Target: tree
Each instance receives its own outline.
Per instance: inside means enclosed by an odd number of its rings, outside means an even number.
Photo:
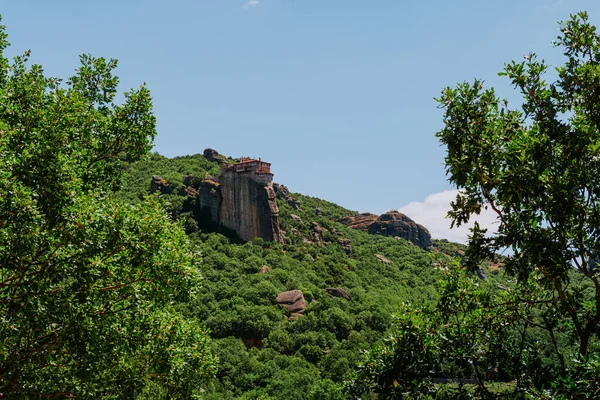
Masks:
[[[477,383],[477,394],[483,398],[495,398],[485,378],[515,380],[517,391],[534,398],[598,398],[600,383],[600,339],[600,275],[596,268],[600,246],[600,39],[585,13],[578,13],[561,25],[561,33],[556,44],[563,47],[567,62],[557,70],[556,82],[548,83],[544,80],[548,66],[531,54],[523,62],[507,64],[501,75],[508,77],[524,98],[521,110],[510,109],[508,103],[478,81],[444,89],[438,100],[444,112],[444,128],[436,134],[447,148],[446,169],[450,180],[460,190],[449,214],[454,225],[461,225],[485,209],[494,210],[499,222],[498,233],[489,235],[475,223],[460,268],[446,268],[446,278],[441,283],[441,297],[434,307],[417,308],[410,306],[400,311],[388,341],[370,351],[346,384],[347,393],[357,398],[370,398],[374,392],[380,398],[456,398],[462,394],[433,384],[433,378],[471,378]],[[506,248],[512,250],[502,259],[508,277],[499,288],[466,275]],[[579,357],[566,357],[576,352]]]
[[[565,64],[556,69],[557,76],[555,82],[546,81],[548,66],[533,54],[526,56],[524,62],[510,62],[500,75],[508,77],[524,99],[520,110],[509,108],[507,100],[501,99],[479,80],[444,89],[438,101],[444,112],[444,128],[436,135],[447,148],[446,169],[450,181],[460,190],[449,214],[454,225],[461,225],[485,208],[496,212],[499,223],[498,233],[486,237],[486,231],[475,224],[467,253],[466,265],[473,269],[484,257],[493,257],[496,252],[509,247],[512,251],[505,264],[507,271],[526,281],[533,271],[541,276],[540,283],[558,302],[560,312],[571,320],[581,357],[587,357],[591,341],[598,339],[600,320],[600,274],[595,267],[600,248],[600,36],[589,22],[587,13],[581,11],[562,24],[556,46],[561,47],[566,58]],[[577,290],[572,281],[582,279],[587,282],[583,291]]]
[[[390,337],[383,343],[370,350],[346,383],[348,394],[355,398],[369,398],[371,392],[383,399],[418,398],[429,396],[436,398],[459,398],[463,388],[459,387],[458,393],[453,393],[452,388],[443,389],[434,385],[434,380],[466,379],[476,384],[476,391],[481,398],[495,398],[484,383],[491,377],[498,376],[517,381],[517,390],[525,390],[540,372],[531,367],[533,359],[540,351],[534,345],[542,338],[532,341],[528,332],[532,325],[542,294],[540,289],[532,280],[505,290],[492,290],[491,286],[470,275],[460,267],[460,262],[452,262],[450,266],[443,269],[445,276],[441,283],[440,298],[436,305],[419,308],[407,303],[397,314]]]
[[[214,361],[207,344],[207,333],[196,321],[185,319],[172,308],[176,301],[193,296],[198,286],[197,254],[193,252],[181,227],[171,222],[155,197],[134,207],[117,200],[112,191],[119,186],[121,163],[139,160],[149,152],[156,132],[150,94],[146,86],[126,92],[123,105],[114,103],[119,79],[111,74],[118,61],[83,55],[75,75],[63,84],[61,80],[44,76],[42,66],[28,63],[29,51],[10,62],[3,54],[8,45],[4,26],[0,26],[0,210],[0,385],[0,396],[25,397],[83,397],[132,398],[153,388],[169,397],[190,397],[202,382],[214,369]]]

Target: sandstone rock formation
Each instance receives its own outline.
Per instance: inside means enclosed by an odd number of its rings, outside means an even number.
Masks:
[[[317,222],[312,223],[313,227],[313,231],[312,238],[314,242],[320,244],[324,244],[324,232],[326,232],[326,229],[322,228]]]
[[[273,187],[277,196],[278,197],[284,200],[286,200],[289,205],[293,208],[297,210],[300,210],[300,203],[296,198],[292,197],[288,189],[285,185],[277,184],[279,183],[275,183],[274,182]]]
[[[431,246],[431,236],[428,230],[424,227],[416,223],[411,219],[405,215],[397,211],[389,211],[381,216],[369,226],[369,233],[381,234],[385,236],[397,236],[406,239],[423,248],[427,248]]]
[[[271,185],[258,182],[248,177],[225,171],[219,177],[221,200],[219,210],[218,222],[223,225],[235,231],[241,239],[249,241],[257,237],[270,241],[284,242],[280,232],[278,216],[279,211],[276,203],[275,194]]]
[[[289,321],[293,321],[297,319],[302,316],[304,315],[300,313],[292,313],[288,318]]]
[[[283,244],[283,235],[279,226],[279,212],[276,201],[276,196],[271,181],[270,164],[257,160],[246,160],[236,166],[221,162],[221,172],[217,180],[207,179],[201,181],[198,188],[197,203],[200,219],[220,225],[232,230],[243,240],[250,241],[258,237],[268,241],[276,241]],[[219,163],[220,157],[217,152],[211,149],[205,149],[204,156]]]
[[[397,211],[390,211],[379,216],[369,213],[365,213],[347,217],[341,219],[340,222],[354,229],[362,230],[372,234],[377,234],[385,236],[398,237],[405,239],[422,248],[426,249],[431,246],[431,236],[428,230],[423,226],[418,224],[405,215]]]
[[[150,191],[152,193],[159,192],[162,194],[169,194],[173,193],[174,189],[173,187],[169,186],[169,185],[166,180],[165,181],[162,177],[155,175],[152,178],[151,182]]]
[[[306,307],[306,303],[302,291],[298,290],[292,290],[290,291],[282,292],[276,297],[275,302],[287,310],[290,314],[289,320],[292,320],[303,314]]]
[[[197,206],[199,210],[199,215],[202,223],[213,222],[218,224],[222,199],[220,188],[220,184],[211,179],[207,179],[200,182],[198,190],[197,201]]]
[[[178,191],[179,196],[190,196],[195,197],[198,195],[198,191],[194,188],[190,186],[185,186],[185,185],[180,187],[179,192]]]
[[[363,213],[357,215],[349,216],[341,219],[340,222],[345,225],[353,229],[357,229],[367,231],[370,224],[374,222],[378,217],[378,215],[370,213]]]

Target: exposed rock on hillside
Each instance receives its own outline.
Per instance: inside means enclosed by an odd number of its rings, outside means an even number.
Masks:
[[[277,196],[278,197],[287,201],[288,204],[293,208],[297,210],[300,210],[300,203],[296,198],[292,197],[288,189],[285,185],[277,184],[279,183],[274,183],[273,185],[273,189],[274,189]]]
[[[222,198],[220,188],[220,184],[210,179],[207,179],[200,182],[198,190],[197,201],[197,206],[199,210],[199,214],[204,223],[211,221],[217,223],[219,222],[220,209]]]
[[[375,257],[382,262],[386,264],[390,264],[391,262],[385,257],[379,254],[375,254]]]
[[[349,294],[343,289],[338,287],[335,287],[331,288],[326,288],[325,290],[327,294],[328,295],[332,297],[338,297],[343,298],[347,300],[351,300],[351,298]]]
[[[162,177],[155,175],[152,178],[151,182],[150,191],[152,193],[159,192],[162,194],[169,194],[173,193],[173,187],[169,186],[166,180],[165,181]]]
[[[225,163],[224,158],[224,157],[220,155],[217,151],[213,149],[208,148],[204,150],[203,154],[205,158],[209,161],[213,162],[217,162],[220,165]]]
[[[279,212],[276,201],[276,197],[271,181],[270,164],[257,160],[245,159],[240,164],[234,165],[221,162],[221,172],[218,178],[218,183],[210,179],[203,180],[199,185],[198,202],[199,212],[201,219],[222,225],[236,232],[241,239],[250,241],[258,237],[268,241],[283,242],[283,236],[279,226]],[[218,153],[211,149],[206,149],[204,153],[206,157],[219,158]]]
[[[258,272],[258,274],[262,274],[267,273],[267,272],[272,270],[273,269],[266,265],[263,265]]]
[[[291,314],[289,318],[294,319],[303,314],[306,307],[306,303],[302,291],[298,290],[290,290],[292,291],[282,292],[276,297],[275,302],[285,309]]]
[[[418,224],[405,215],[397,211],[390,211],[380,216],[369,213],[365,213],[347,217],[341,219],[340,222],[354,229],[362,230],[373,234],[377,234],[385,236],[398,237],[408,240],[421,248],[428,249],[431,245],[431,236],[428,230],[423,226]]]
[[[181,196],[191,196],[196,198],[194,213],[201,227],[220,226],[233,230],[242,240],[250,241],[258,237],[268,241],[283,243],[283,234],[279,225],[279,212],[274,191],[272,185],[273,174],[270,173],[270,164],[263,161],[246,158],[240,159],[239,163],[235,165],[228,163],[225,158],[213,149],[205,149],[204,157],[221,165],[220,177],[203,179],[190,175],[184,177],[183,186],[176,192]],[[159,176],[153,176],[150,189],[152,193],[171,194],[175,189]]]
[[[370,224],[374,222],[379,216],[374,214],[368,213],[362,213],[360,214],[346,217],[341,219],[340,222],[344,224],[353,229],[357,229],[367,231]]]
[[[397,211],[391,211],[382,215],[374,222],[369,227],[368,233],[380,234],[385,236],[400,237],[406,239],[423,248],[427,248],[431,246],[431,236],[428,230],[423,226],[416,223],[411,219],[405,215]]]
[[[317,222],[313,222],[313,231],[312,238],[314,242],[320,244],[324,244],[324,232],[326,232],[326,229],[322,228]]]
[[[223,174],[219,177],[222,200],[220,205],[218,222],[223,225],[235,231],[243,240],[250,241],[258,236],[266,240],[282,242],[278,219],[278,210],[272,186],[262,184],[251,179],[233,174]]]

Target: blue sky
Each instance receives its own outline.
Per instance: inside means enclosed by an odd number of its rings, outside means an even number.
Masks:
[[[0,0],[0,10],[12,44],[11,55],[31,48],[33,61],[42,64],[49,75],[68,77],[77,66],[79,53],[118,58],[122,91],[146,81],[153,95],[159,130],[155,150],[167,156],[197,153],[210,146],[227,155],[260,157],[272,163],[276,181],[286,184],[291,190],[333,201],[350,209],[379,213],[411,204],[420,204],[422,216],[432,214],[424,199],[451,189],[446,180],[443,165],[444,149],[439,146],[433,134],[441,128],[442,116],[434,100],[443,87],[476,77],[484,79],[511,100],[516,100],[505,80],[496,76],[505,63],[533,51],[554,64],[561,62],[561,52],[550,44],[558,34],[558,22],[577,10],[588,10],[593,23],[600,25],[600,2],[588,0],[425,1],[421,0],[171,0],[106,0],[97,2],[69,0]],[[413,210],[413,217],[419,222],[420,216]]]

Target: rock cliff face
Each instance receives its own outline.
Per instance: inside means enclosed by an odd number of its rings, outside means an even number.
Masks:
[[[405,215],[397,211],[390,211],[380,216],[369,213],[360,214],[343,218],[339,221],[351,228],[362,230],[374,234],[378,234],[386,236],[399,237],[408,240],[414,244],[425,249],[431,247],[431,236],[428,230],[423,226],[416,223],[411,219]]]
[[[200,182],[196,198],[197,200],[197,206],[199,210],[199,215],[202,223],[212,222],[218,224],[222,199],[220,188],[220,184],[211,179],[207,179]]]
[[[201,182],[198,189],[197,204],[201,221],[216,223],[234,231],[242,240],[250,241],[257,237],[269,241],[283,242],[283,237],[279,224],[279,211],[277,206],[276,197],[271,182],[265,182],[264,177],[255,179],[252,173],[238,173],[233,166],[224,164],[218,180],[206,179]],[[207,149],[205,153],[211,154],[215,150]]]
[[[374,214],[368,213],[363,213],[357,215],[349,216],[341,219],[340,222],[345,225],[353,229],[357,229],[367,231],[370,224],[374,222],[379,216]]]
[[[277,205],[274,191],[272,185],[258,182],[247,176],[241,175],[231,171],[226,171],[219,176],[220,198],[220,204],[218,210],[218,222],[224,226],[235,231],[241,239],[249,241],[257,237],[270,241],[284,242],[280,230],[278,216],[279,211]]]

